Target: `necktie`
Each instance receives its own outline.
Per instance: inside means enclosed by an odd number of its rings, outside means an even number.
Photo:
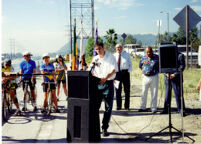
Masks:
[[[117,63],[118,69],[120,72],[120,66],[121,54],[119,54],[119,57]]]

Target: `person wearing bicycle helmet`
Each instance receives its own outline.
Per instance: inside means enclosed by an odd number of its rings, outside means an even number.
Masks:
[[[56,58],[56,62],[54,64],[55,70],[58,75],[56,75],[58,89],[57,87],[57,100],[59,100],[60,86],[61,81],[62,83],[65,95],[67,96],[66,80],[65,70],[67,70],[67,67],[64,62],[64,58],[60,55],[57,55]]]
[[[55,103],[55,108],[56,112],[60,112],[58,108],[56,94],[56,90],[55,81],[56,81],[55,77],[54,73],[55,75],[55,70],[54,65],[50,63],[50,57],[48,53],[44,54],[42,58],[43,58],[43,62],[40,67],[41,73],[44,74],[49,74],[47,75],[43,75],[43,82],[44,82],[43,86],[44,98],[45,96],[44,102],[44,106],[43,104],[44,109],[40,112],[44,113],[47,112],[46,107],[47,107],[48,95],[47,88],[48,90],[48,82],[52,82],[50,84],[50,89],[52,90],[52,94],[54,105]]]
[[[33,107],[34,107],[33,111],[35,112],[37,111],[36,100],[35,86],[36,80],[34,75],[31,75],[37,72],[36,71],[36,65],[35,61],[31,60],[31,58],[32,54],[29,52],[25,52],[23,53],[24,59],[20,64],[20,72],[21,74],[25,74],[26,75],[22,75],[21,78],[23,85],[23,91],[25,88],[25,80],[28,81],[28,85],[29,85],[31,91],[31,95],[33,98]],[[27,110],[27,107],[25,102],[25,105],[22,110],[25,111]]]
[[[2,69],[2,80],[3,84],[5,84],[8,91],[11,97],[11,98],[17,109],[14,115],[21,115],[21,112],[19,106],[18,100],[16,96],[16,87],[17,89],[16,79],[15,81],[16,77],[12,76],[13,77],[9,76],[13,71],[14,73],[14,69],[11,64],[11,60],[7,60],[3,62]],[[6,102],[7,104],[9,103],[7,102]]]

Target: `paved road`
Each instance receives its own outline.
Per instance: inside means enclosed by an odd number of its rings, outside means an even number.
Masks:
[[[159,113],[153,114],[151,112],[139,113],[138,109],[140,106],[141,81],[136,79],[132,79],[133,85],[132,83],[131,100],[131,110],[129,111],[124,110],[116,111],[116,102],[114,99],[114,106],[109,128],[110,136],[108,137],[102,137],[101,142],[110,143],[108,142],[117,143],[146,143],[150,142],[155,143],[169,143],[169,134],[168,129],[162,133],[158,136],[154,137],[148,141],[145,139],[154,134],[168,125],[168,115],[160,115]],[[25,114],[20,117],[10,117],[8,123],[4,123],[2,127],[2,139],[3,143],[62,143],[66,143],[67,116],[67,103],[65,95],[62,90],[59,105],[62,113],[54,113],[49,117],[45,117],[40,112],[36,113],[31,112],[33,108],[28,106],[30,112]],[[195,139],[197,143],[201,143],[201,139],[200,129],[201,124],[200,109],[201,103],[198,103],[195,108],[195,104],[190,101],[186,101],[186,105],[191,108],[191,112],[194,109],[200,111],[184,118],[184,129],[187,135]],[[41,83],[40,79],[37,84],[37,92],[38,96],[37,101],[38,107],[41,108],[43,104],[43,97]],[[181,119],[180,115],[173,111],[172,116],[172,122],[175,127],[180,130],[181,126]],[[159,110],[163,107],[163,99],[161,92],[159,92],[158,102]],[[181,142],[181,136],[175,133],[174,132],[173,142]],[[22,102],[22,89],[17,90],[19,100]],[[102,116],[104,108],[103,104],[100,111],[100,120],[102,120]],[[184,138],[185,142],[193,142],[186,138]],[[176,107],[175,99],[171,104]],[[150,101],[150,96],[147,100]]]
[[[53,113],[49,116],[45,116],[39,111],[42,107],[43,103],[43,95],[42,90],[41,81],[40,78],[37,82],[37,104],[40,109],[39,109],[37,113],[32,112],[33,108],[30,104],[28,107],[29,112],[25,113],[24,112],[22,116],[11,116],[7,123],[3,123],[2,130],[2,141],[6,143],[10,142],[19,143],[33,143],[37,142],[42,143],[64,143],[66,142],[66,138],[67,116],[67,101],[62,89],[61,90],[60,100],[58,104],[61,111],[61,113]],[[23,97],[22,88],[18,88],[17,93],[18,98],[21,104],[20,107],[21,108],[23,107],[22,102]]]

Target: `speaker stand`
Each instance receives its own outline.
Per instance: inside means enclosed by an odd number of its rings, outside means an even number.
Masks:
[[[168,80],[168,96],[170,99],[170,101],[168,105],[168,111],[169,121],[169,125],[156,133],[146,139],[146,141],[147,141],[154,136],[155,136],[159,134],[164,131],[164,130],[169,129],[170,142],[172,143],[172,129],[176,130],[178,133],[185,136],[191,140],[192,140],[193,143],[196,141],[194,140],[185,134],[183,133],[179,130],[174,127],[171,122],[171,90],[170,86],[171,88],[170,77],[170,73],[168,73],[168,77],[169,75]]]

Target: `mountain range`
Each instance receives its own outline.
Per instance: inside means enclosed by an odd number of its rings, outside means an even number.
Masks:
[[[157,38],[157,36],[152,34],[135,34],[132,36],[138,40],[141,40],[142,41],[142,45],[144,46],[148,45],[152,45],[150,46],[154,45],[155,42]],[[55,53],[60,54],[62,55],[68,53],[66,54],[70,54],[71,53],[70,42],[67,43],[63,46]],[[78,38],[77,42],[78,50],[79,51],[80,44],[80,40]],[[87,44],[87,40],[85,39],[84,39],[84,46],[85,48]],[[118,35],[118,42],[121,39],[121,35]],[[102,41],[106,41],[104,37],[105,36],[100,37],[104,40]]]

